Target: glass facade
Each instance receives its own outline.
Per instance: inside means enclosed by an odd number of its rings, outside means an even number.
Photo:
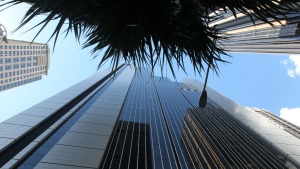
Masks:
[[[108,84],[96,92],[96,94],[83,105],[85,106],[82,107],[75,113],[63,124],[58,128],[56,130],[46,141],[42,144],[29,156],[24,161],[18,168],[23,169],[28,169],[36,167],[36,166],[41,160],[57,143],[71,128],[83,115],[94,102],[95,104],[96,99],[104,92],[111,83],[111,80]]]
[[[183,168],[295,168],[299,168],[297,161],[278,149],[238,120],[212,100],[208,99],[207,107],[203,109],[197,107],[200,93],[195,90],[187,89],[183,83],[173,82],[165,78],[151,77],[150,72],[146,70],[135,71],[128,66],[123,66],[118,72],[112,73],[107,72],[98,74],[62,92],[0,124],[0,158],[0,167],[5,168],[69,168],[133,169],[142,168],[164,169]]]
[[[142,73],[136,73],[131,85],[127,96],[119,119],[117,123],[117,130],[115,130],[108,148],[107,148],[100,168],[118,168],[121,166],[124,168],[176,168],[176,160],[166,125],[157,95],[153,80],[150,78],[150,73],[144,72]],[[122,150],[126,147],[126,151]]]
[[[129,169],[134,168],[201,168],[289,168],[286,164],[288,160],[283,154],[233,117],[211,100],[209,100],[208,106],[204,109],[197,108],[199,97],[199,92],[178,89],[182,84],[175,83],[167,79],[163,79],[158,77],[150,78],[150,73],[144,72],[135,75],[128,94],[117,125],[103,159],[100,168],[104,169],[109,168],[125,168]],[[145,159],[149,159],[151,154],[152,158],[145,163]]]

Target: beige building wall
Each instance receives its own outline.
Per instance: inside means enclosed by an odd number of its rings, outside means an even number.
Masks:
[[[3,41],[1,37],[0,48],[0,91],[6,90],[12,88],[32,82],[42,79],[42,75],[47,75],[49,67],[50,58],[48,45],[46,44],[26,42],[26,41],[11,40],[11,39],[4,40]]]

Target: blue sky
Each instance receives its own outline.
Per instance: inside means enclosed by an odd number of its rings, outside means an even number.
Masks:
[[[211,71],[208,81],[208,85],[217,91],[230,98],[243,106],[263,108],[269,110],[275,114],[293,120],[298,120],[298,124],[300,117],[300,92],[299,88],[300,80],[300,56],[261,54],[237,53],[231,53],[232,58],[225,58],[232,64],[220,64],[220,72],[219,77]],[[72,33],[65,38],[62,34],[56,45],[54,52],[51,51],[50,69],[48,76],[43,76],[42,80],[15,88],[5,91],[0,92],[0,122],[24,110],[82,80],[93,74],[97,71],[97,66],[100,58],[94,59],[90,52],[91,48],[81,49],[81,45],[77,42]],[[23,33],[37,23],[42,18],[36,18],[35,21],[13,34],[10,33],[13,30],[17,27],[29,6],[25,4],[22,4],[0,12],[0,23],[4,25],[9,33],[8,39],[14,39],[31,41],[38,29]],[[41,33],[35,41],[42,43],[46,43],[52,32],[55,20]],[[186,64],[188,74],[191,78],[195,78],[191,64]],[[180,81],[187,76],[181,71],[177,71],[177,80]],[[48,42],[52,51],[53,46],[53,41]],[[203,81],[199,76],[195,76],[198,80]],[[171,76],[170,72],[166,75]]]

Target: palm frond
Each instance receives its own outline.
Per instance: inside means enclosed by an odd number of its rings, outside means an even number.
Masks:
[[[175,78],[174,67],[176,65],[185,71],[184,57],[188,57],[193,66],[195,71],[199,73],[203,70],[205,64],[211,63],[211,68],[218,73],[218,62],[226,62],[220,55],[228,56],[222,46],[220,41],[224,38],[219,35],[219,30],[213,27],[208,26],[210,21],[215,19],[219,16],[210,17],[209,13],[222,9],[225,11],[231,11],[235,17],[237,12],[244,13],[253,19],[253,23],[257,19],[267,23],[271,24],[270,19],[278,21],[285,16],[286,11],[297,12],[298,2],[290,0],[233,0],[219,1],[197,0],[89,0],[85,1],[79,0],[65,0],[61,1],[45,0],[4,0],[5,2],[0,7],[15,5],[24,2],[32,4],[19,25],[16,29],[17,30],[27,24],[34,18],[39,15],[44,15],[48,16],[37,25],[42,25],[40,30],[34,38],[34,40],[47,24],[53,20],[60,19],[49,39],[55,38],[54,44],[55,44],[64,23],[68,25],[65,31],[66,35],[70,32],[74,32],[75,37],[78,41],[83,35],[87,40],[83,43],[83,48],[94,46],[92,51],[96,56],[101,50],[105,50],[100,61],[99,66],[111,59],[114,69],[122,59],[126,63],[133,64],[136,68],[143,67],[149,67],[153,70],[155,65],[159,65],[162,69],[166,64],[170,67],[173,75]]]

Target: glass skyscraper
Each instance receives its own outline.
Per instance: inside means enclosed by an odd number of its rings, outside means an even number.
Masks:
[[[35,168],[46,169],[100,168],[105,169],[124,168],[128,169],[143,168],[165,169],[170,168],[287,168],[299,168],[300,156],[300,144],[299,135],[292,134],[285,123],[274,120],[259,112],[263,110],[242,107],[208,87],[207,91],[209,98],[206,108],[197,107],[202,84],[189,79],[182,82],[173,82],[166,78],[152,77],[148,70],[136,70],[128,65],[122,65],[114,72],[102,71],[5,121],[0,124],[0,168]],[[294,133],[299,133],[299,129],[293,128]]]

